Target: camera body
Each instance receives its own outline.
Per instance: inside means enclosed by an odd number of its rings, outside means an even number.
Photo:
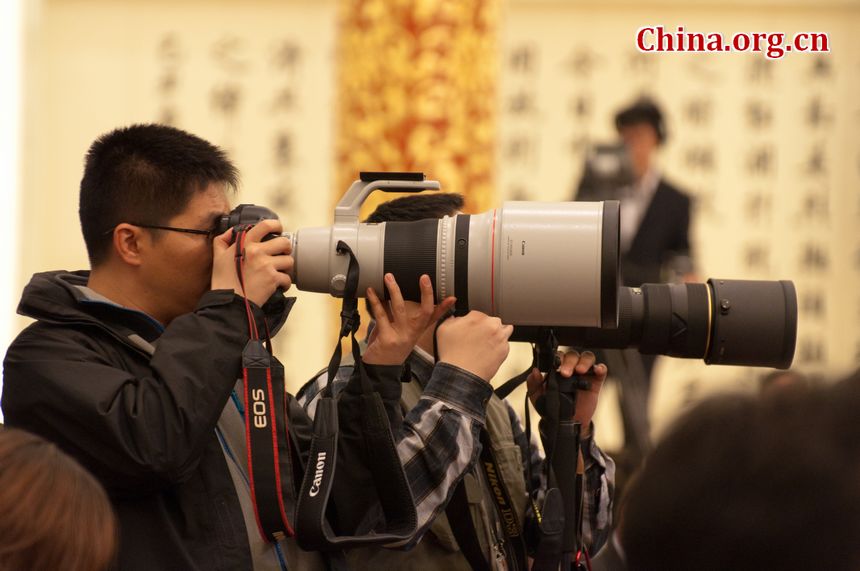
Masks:
[[[235,235],[240,227],[253,225],[265,219],[279,219],[278,215],[267,207],[250,204],[242,204],[234,208],[230,213],[221,216],[218,222],[216,233],[221,234],[232,228],[233,230],[233,239],[235,239]],[[273,233],[265,236],[263,242],[279,236]]]

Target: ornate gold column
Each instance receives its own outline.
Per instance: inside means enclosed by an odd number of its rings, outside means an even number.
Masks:
[[[498,0],[342,0],[337,63],[338,83],[336,188],[333,195],[335,204],[361,170],[423,171],[429,179],[439,180],[444,191],[460,192],[466,196],[466,211],[481,212],[493,204],[493,177],[496,93]],[[382,200],[389,198],[376,193],[366,204],[362,214],[367,215]]]

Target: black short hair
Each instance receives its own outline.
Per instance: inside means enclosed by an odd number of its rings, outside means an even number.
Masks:
[[[79,216],[91,266],[95,267],[106,259],[112,240],[109,231],[121,222],[161,224],[183,211],[194,194],[203,190],[212,183],[224,183],[226,190],[235,191],[238,185],[238,172],[223,150],[196,136],[176,128],[158,124],[137,124],[115,130],[98,138],[90,147],[85,160],[85,167],[80,187]]]
[[[628,107],[623,109],[616,114],[615,119],[616,130],[620,131],[624,127],[640,124],[647,124],[652,126],[656,134],[660,144],[665,142],[667,135],[662,112],[655,102],[647,98],[641,98]]]
[[[452,216],[464,207],[464,199],[462,195],[457,193],[422,193],[420,194],[404,196],[387,202],[381,203],[376,209],[365,221],[369,223],[398,222],[415,221],[425,219],[440,219],[447,215]]]
[[[809,560],[815,568],[837,571],[860,570],[860,551],[856,541],[860,534],[860,423],[855,422],[860,405],[860,378],[855,378],[827,388],[789,387],[766,398],[754,396],[722,396],[703,402],[679,419],[649,457],[628,490],[621,525],[621,541],[630,571],[746,570],[802,568]]]

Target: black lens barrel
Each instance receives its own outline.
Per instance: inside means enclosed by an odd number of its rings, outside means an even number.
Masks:
[[[428,219],[412,222],[387,222],[385,226],[384,258],[383,271],[395,275],[404,300],[420,301],[421,297],[419,279],[421,275],[426,274],[430,277],[434,291],[436,291],[436,270],[438,219]],[[388,299],[387,289],[385,294]]]
[[[751,281],[710,279],[708,283],[713,292],[714,312],[712,338],[706,360],[710,364],[720,364],[769,366],[784,369],[790,367],[795,352],[797,321],[797,300],[794,284],[789,281]]]
[[[704,358],[708,346],[710,319],[708,285],[699,283],[691,284],[646,284],[641,287],[645,297],[642,337],[639,347],[640,352],[647,354],[659,354],[684,358]]]
[[[762,366],[787,369],[792,363],[795,348],[797,321],[797,301],[793,283],[788,281],[711,280],[706,284],[646,284],[639,288],[619,288],[619,321],[617,329],[573,327],[552,327],[560,345],[605,349],[636,347],[642,353],[701,359],[710,364]],[[549,327],[517,326],[510,340],[533,342],[541,337],[543,331]]]

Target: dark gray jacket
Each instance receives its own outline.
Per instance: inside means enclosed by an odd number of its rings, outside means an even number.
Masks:
[[[124,569],[240,570],[253,568],[241,506],[215,428],[241,372],[241,353],[249,337],[244,303],[230,290],[206,292],[193,312],[178,317],[165,328],[143,313],[92,300],[78,288],[87,284],[88,272],[59,272],[36,274],[24,291],[18,312],[38,320],[22,332],[9,348],[4,362],[3,409],[7,424],[34,432],[58,444],[99,478],[111,497],[120,524],[119,568]],[[310,423],[299,406],[290,406],[290,428],[303,443],[309,439]],[[270,327],[275,331],[285,320],[290,303],[281,295],[266,309]],[[257,322],[262,328],[264,313],[255,307]]]

